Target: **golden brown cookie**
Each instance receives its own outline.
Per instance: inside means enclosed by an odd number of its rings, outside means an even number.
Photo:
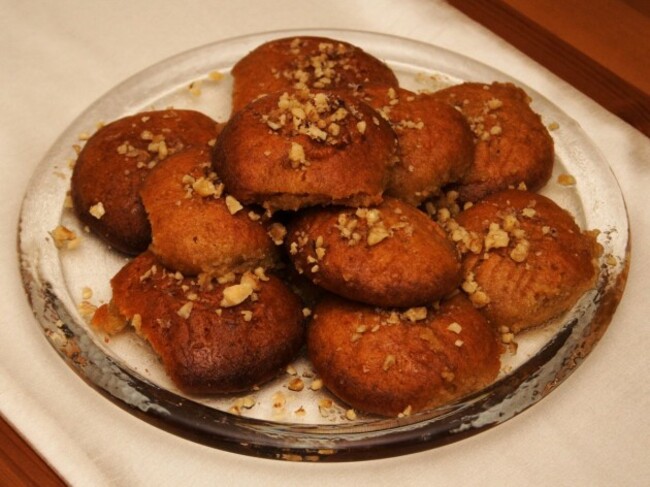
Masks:
[[[130,254],[136,254],[146,249],[150,241],[150,226],[140,199],[139,191],[150,170],[169,155],[191,146],[207,147],[216,140],[219,127],[215,121],[198,112],[186,110],[147,111],[120,119],[101,128],[88,140],[78,156],[72,175],[71,193],[75,210],[80,220],[115,249]]]
[[[303,318],[300,300],[277,278],[259,271],[246,273],[233,282],[220,284],[201,282],[169,271],[149,252],[145,252],[126,265],[111,281],[113,292],[113,309],[134,326],[138,334],[145,338],[162,360],[166,372],[182,391],[192,393],[221,393],[247,390],[272,378],[296,355],[303,342]]]
[[[398,82],[392,70],[379,60],[361,49],[346,42],[320,37],[303,36],[273,40],[261,45],[240,60],[232,69],[233,81],[233,113],[243,108],[246,104],[260,96],[282,90],[303,89],[319,89],[351,91],[374,85],[398,86]]]
[[[473,251],[459,239],[463,256],[464,282],[461,287],[494,326],[507,328],[514,333],[541,324],[571,308],[583,293],[593,286],[598,275],[597,258],[601,251],[593,232],[582,232],[569,213],[546,197],[525,191],[508,190],[490,196],[459,214],[455,222],[460,226],[456,231],[468,235]]]
[[[368,87],[361,96],[363,100],[375,108],[391,124],[397,135],[400,151],[400,161],[394,166],[386,193],[416,206],[426,199],[438,193],[443,186],[458,181],[468,170],[473,163],[474,155],[473,135],[465,118],[455,109],[431,95],[426,93],[416,94],[404,89],[389,87]]]
[[[474,163],[456,187],[463,201],[476,201],[491,193],[525,184],[528,190],[535,191],[541,188],[550,178],[554,161],[553,141],[539,115],[531,109],[529,96],[521,89],[509,83],[496,83],[488,84],[468,82],[435,92],[432,96],[451,104],[465,116],[474,133],[476,142]]]
[[[427,308],[415,308],[399,311],[383,310],[333,297],[324,300],[314,309],[314,317],[308,332],[308,355],[326,387],[334,394],[357,410],[387,416],[395,416],[401,413],[408,414],[447,403],[489,385],[497,376],[500,366],[501,348],[493,330],[486,321],[460,293],[441,303],[439,309]]]
[[[302,207],[326,204],[340,204],[352,206],[365,206],[381,202],[384,189],[388,181],[390,168],[396,162],[397,140],[392,128],[370,107],[364,103],[334,92],[295,91],[274,93],[252,103],[232,117],[225,126],[215,146],[214,166],[231,194],[244,204],[257,203],[271,209],[295,210]]]
[[[150,249],[166,267],[188,275],[203,273],[220,276],[230,272],[243,272],[259,266],[266,268],[272,267],[277,256],[277,251],[259,215],[244,207],[224,191],[223,184],[212,170],[211,152],[204,148],[193,148],[172,155],[152,170],[142,186],[141,197],[152,227],[152,241]]]
[[[396,306],[400,307],[428,305],[454,290],[461,281],[461,269],[456,251],[442,229],[419,210],[396,199],[388,198],[378,207],[358,209],[335,207],[305,211],[289,224],[285,246],[297,270],[316,284],[332,292],[356,301],[382,306]]]

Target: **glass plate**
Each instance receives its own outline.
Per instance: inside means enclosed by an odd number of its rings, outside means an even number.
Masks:
[[[36,316],[48,339],[66,363],[91,386],[127,411],[159,427],[198,442],[238,453],[290,460],[356,460],[397,455],[429,448],[455,441],[504,422],[539,401],[567,377],[579,365],[605,331],[623,292],[629,264],[629,229],[625,206],[618,184],[601,154],[575,121],[523,83],[478,62],[434,46],[390,36],[350,31],[306,30],[262,33],[218,42],[172,57],[141,72],[114,88],[83,112],[58,139],[36,170],[24,200],[19,229],[20,262],[25,289]],[[296,35],[314,35],[346,40],[386,61],[398,75],[401,85],[412,90],[433,90],[462,81],[512,81],[525,88],[545,123],[560,126],[551,132],[557,149],[553,178],[542,192],[572,213],[583,228],[602,230],[598,239],[604,248],[598,283],[568,314],[541,328],[519,335],[517,354],[505,354],[499,379],[486,389],[443,407],[406,417],[389,419],[360,415],[352,421],[346,417],[346,407],[324,391],[309,388],[314,375],[307,360],[299,357],[286,374],[245,396],[188,397],[177,390],[164,373],[160,363],[147,344],[130,331],[109,339],[88,326],[84,314],[111,298],[109,280],[127,261],[84,230],[65,204],[71,172],[68,162],[76,157],[74,145],[82,145],[80,134],[95,132],[98,122],[106,122],[147,109],[173,107],[199,110],[219,121],[226,121],[230,110],[231,78],[227,75],[233,64],[253,48],[270,39]],[[83,237],[80,246],[73,250],[58,250],[49,232],[63,224]],[[570,188],[556,183],[558,174],[571,173],[578,182]],[[302,378],[307,387],[297,393],[286,386],[295,376]],[[219,81],[212,80],[207,74],[217,70],[226,75]]]

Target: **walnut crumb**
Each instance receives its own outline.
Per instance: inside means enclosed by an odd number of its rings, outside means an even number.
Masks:
[[[94,217],[99,220],[100,219],[104,216],[106,212],[102,202],[98,202],[98,203],[94,205],[89,208],[89,213]]]
[[[192,301],[187,301],[177,312],[178,316],[179,316],[184,319],[188,319],[192,311],[194,304]]]
[[[396,364],[396,359],[394,355],[390,354],[386,356],[382,365],[382,370],[387,371]]]
[[[237,199],[230,195],[226,196],[225,201],[227,207],[231,215],[235,214],[239,211],[243,209],[243,206]]]
[[[462,330],[462,326],[458,323],[457,322],[453,322],[447,326],[447,329],[452,332],[456,334],[460,334]]]
[[[412,411],[412,406],[410,405],[408,405],[403,411],[398,414],[398,417],[402,418],[404,417],[408,417],[411,415]]]
[[[237,306],[249,298],[252,294],[254,290],[249,283],[241,283],[226,287],[223,291],[223,297],[220,303],[220,306],[225,308]]]
[[[567,186],[573,186],[577,183],[575,177],[569,174],[563,173],[565,174],[560,174],[557,179],[557,181],[560,185]]]
[[[53,239],[55,246],[60,249],[64,249],[71,250],[77,248],[80,243],[80,238],[76,234],[76,233],[70,230],[66,227],[62,225],[58,225],[50,234]]]
[[[92,298],[93,294],[93,290],[89,287],[88,288],[87,286],[82,288],[82,299],[87,300]]]
[[[210,71],[212,72],[208,73],[208,79],[212,81],[220,81],[224,78],[224,74],[218,71]]]
[[[201,90],[202,84],[200,80],[199,81],[195,81],[191,82],[188,86],[189,91],[192,95],[197,97],[201,95]]]
[[[275,222],[270,225],[268,233],[273,242],[276,246],[280,246],[284,243],[284,239],[287,233],[286,227],[280,223]]]
[[[411,322],[421,321],[427,318],[427,307],[414,307],[410,308],[403,313],[402,312],[402,317],[406,319]]]
[[[289,390],[293,391],[298,392],[302,391],[304,388],[304,383],[302,379],[297,377],[296,377],[289,382],[287,386]]]

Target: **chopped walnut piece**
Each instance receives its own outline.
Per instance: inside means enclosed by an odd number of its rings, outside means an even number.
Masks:
[[[347,411],[346,409],[345,415],[346,419],[352,421],[357,419],[357,415],[355,411],[352,409],[348,409]]]
[[[225,308],[239,305],[251,296],[254,290],[249,283],[244,283],[240,284],[237,284],[227,287],[223,291],[223,298],[220,303],[220,306]]]
[[[528,207],[526,208],[524,208],[521,212],[523,217],[532,218],[536,215],[536,211],[534,208],[530,208]]]
[[[317,391],[323,388],[323,383],[322,379],[318,378],[312,381],[310,385],[310,389],[314,391]]]
[[[460,334],[462,330],[462,326],[458,323],[457,322],[453,322],[447,326],[447,329],[452,332],[456,334]]]
[[[86,319],[91,318],[94,314],[97,309],[98,308],[87,300],[83,300],[76,306],[81,315]]]
[[[474,272],[468,272],[463,283],[461,285],[462,290],[467,294],[474,307],[479,308],[483,307],[489,304],[490,300],[487,294],[483,291],[475,280]]]
[[[89,287],[83,287],[82,290],[82,299],[87,300],[92,298],[93,294],[93,290]]]
[[[214,81],[221,81],[224,77],[223,73],[222,73],[218,71],[212,71],[208,73],[208,76],[209,80]]]
[[[227,207],[231,215],[235,214],[239,211],[243,209],[243,205],[236,199],[230,195],[226,196],[225,201]]]
[[[367,243],[369,246],[373,246],[379,243],[389,237],[390,237],[389,231],[382,225],[374,225],[370,227],[367,238]]]
[[[560,174],[557,179],[557,181],[560,185],[567,186],[573,186],[577,183],[575,177],[569,174]]]
[[[217,189],[213,183],[213,182],[208,179],[202,177],[193,182],[192,188],[199,196],[204,197],[215,196],[219,197]]]
[[[77,248],[80,242],[80,238],[72,231],[62,225],[58,225],[50,234],[52,237],[56,247],[60,249],[66,249],[71,250]]]
[[[421,321],[427,318],[427,307],[413,307],[415,308],[410,308],[403,313],[402,312],[402,317],[406,319],[411,322]]]
[[[288,156],[291,163],[291,167],[295,169],[300,168],[304,168],[310,165],[306,158],[304,148],[301,144],[292,141]]]
[[[298,392],[302,391],[304,388],[304,383],[302,379],[298,377],[296,377],[289,382],[287,386],[289,390],[293,391]]]
[[[486,252],[493,248],[500,248],[507,247],[509,243],[509,236],[507,232],[501,228],[498,223],[491,223],[489,226],[489,231],[485,238],[484,245]]]
[[[396,361],[396,359],[394,355],[390,354],[386,356],[382,365],[382,369],[387,372],[391,367],[395,365]]]
[[[201,81],[193,81],[188,85],[188,89],[193,96],[197,96],[197,97],[201,95]]]
[[[523,262],[527,259],[529,251],[530,244],[528,240],[523,239],[518,242],[510,253],[511,259],[519,263]]]
[[[398,417],[407,417],[411,415],[412,411],[412,407],[413,406],[409,405],[403,411],[398,414]]]
[[[89,213],[94,217],[97,219],[101,219],[105,214],[106,212],[102,202],[98,202],[98,203],[94,205],[89,208]]]
[[[188,319],[192,311],[194,304],[192,301],[187,301],[177,312],[178,316],[179,316],[184,319]]]
[[[270,225],[268,233],[274,244],[278,246],[284,244],[284,239],[287,233],[286,227],[282,223],[275,222]]]

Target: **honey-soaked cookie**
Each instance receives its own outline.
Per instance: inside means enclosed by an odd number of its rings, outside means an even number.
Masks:
[[[232,69],[233,81],[233,113],[243,108],[246,104],[260,96],[282,90],[303,89],[319,89],[352,91],[373,85],[398,86],[398,81],[391,69],[378,59],[359,48],[343,41],[320,37],[305,36],[273,40],[261,45],[240,60]]]
[[[113,296],[112,304],[98,309],[108,311],[99,315],[94,324],[102,328],[102,318],[111,313],[129,321],[160,357],[167,373],[179,389],[189,393],[223,393],[247,390],[272,378],[293,359],[302,346],[304,333],[303,318],[300,301],[281,280],[258,269],[254,272],[245,273],[235,281],[224,283],[199,282],[167,270],[151,252],[145,252],[123,267],[111,281]]]
[[[80,220],[116,250],[130,254],[138,254],[146,249],[151,239],[150,228],[139,194],[143,182],[153,167],[170,155],[191,146],[206,147],[215,142],[220,126],[207,116],[195,111],[171,109],[145,112],[122,118],[103,127],[90,137],[81,151],[74,166],[71,184],[71,194],[75,210]]]
[[[468,248],[464,240],[459,240],[463,257],[464,280],[462,288],[474,303],[495,327],[514,333],[542,324],[570,309],[583,294],[594,285],[598,274],[597,259],[601,251],[594,232],[582,232],[569,213],[544,196],[526,191],[508,190],[490,196],[459,214],[456,219],[458,227],[455,231],[467,235],[471,243]]]
[[[553,141],[539,114],[535,113],[530,106],[530,98],[523,90],[510,83],[496,83],[488,84],[468,82],[441,90],[431,95],[450,104],[465,116],[475,136],[476,144],[474,162],[455,188],[463,201],[476,201],[491,193],[511,187],[519,187],[523,182],[528,190],[538,191],[550,178],[554,161],[554,150]]]
[[[361,96],[363,100],[375,108],[391,124],[397,135],[400,151],[400,160],[393,168],[386,194],[400,199],[416,206],[428,198],[438,193],[442,187],[461,179],[473,163],[474,155],[474,146],[473,135],[464,116],[449,105],[427,93],[416,94],[404,89],[389,87],[368,87]]]
[[[461,281],[461,266],[455,249],[442,229],[419,210],[394,198],[386,198],[383,204],[376,207],[359,209],[335,207],[305,211],[289,224],[285,246],[297,270],[319,286],[346,298],[374,305],[402,307],[428,305],[454,290]]]
[[[334,204],[353,206],[365,206],[380,203],[392,167],[397,159],[397,140],[393,129],[371,107],[360,101],[334,92],[295,91],[291,92],[278,92],[259,99],[234,115],[225,126],[216,144],[213,164],[229,193],[245,204],[258,203],[271,210],[293,210],[308,206]]]
[[[444,404],[483,388],[493,382],[499,372],[501,348],[494,331],[483,317],[461,293],[440,303],[439,308],[424,307],[398,311],[381,309],[333,297],[325,299],[315,308],[307,339],[308,355],[325,386],[335,395],[356,409],[385,416],[396,416],[401,413],[409,414]]]
[[[277,256],[277,251],[258,213],[244,207],[236,200],[224,192],[223,184],[212,169],[211,152],[204,148],[192,148],[169,157],[152,170],[142,186],[141,197],[152,227],[152,240],[150,249],[166,267],[188,275],[203,273],[219,276],[231,272],[243,272],[259,266],[271,268]]]

